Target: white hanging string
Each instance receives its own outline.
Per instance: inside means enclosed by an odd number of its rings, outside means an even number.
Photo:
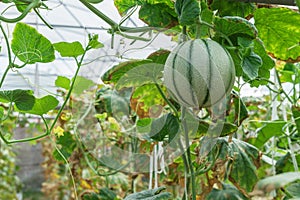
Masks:
[[[164,157],[164,153],[163,142],[157,142],[159,143],[155,145],[153,149],[152,154],[150,157],[149,177],[149,185],[148,189],[152,189],[153,181],[154,181],[154,188],[157,188],[158,186],[158,174],[165,173],[163,174],[167,174],[166,169],[166,167]],[[153,179],[154,176],[154,180]]]

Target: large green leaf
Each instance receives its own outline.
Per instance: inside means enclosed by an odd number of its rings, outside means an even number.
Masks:
[[[247,108],[244,102],[241,98],[240,96],[235,95],[233,100],[235,111],[234,117],[234,121],[239,127],[243,121],[249,116]]]
[[[254,40],[254,46],[253,51],[260,57],[262,61],[262,65],[259,67],[258,74],[258,78],[269,79],[270,77],[270,70],[275,66],[275,62],[267,53],[263,44],[261,40],[257,38],[257,39]],[[254,86],[264,85],[268,83],[267,81],[263,80],[256,80],[251,82],[251,85]]]
[[[169,50],[161,49],[159,50],[154,52],[150,54],[147,58],[148,59],[152,61],[154,63],[161,64],[165,64],[165,62],[168,57],[170,53],[170,51]]]
[[[240,17],[235,17],[229,16],[224,18],[216,17],[215,20],[215,24],[217,32],[216,35],[220,37],[224,34],[234,40],[239,36],[239,37],[246,36],[253,39],[256,38],[257,34],[257,30],[255,26],[250,22],[245,19]],[[218,33],[219,32],[223,33],[222,34]]]
[[[213,0],[211,6],[212,9],[214,10],[218,10],[218,14],[221,16],[231,16],[229,15],[236,16],[245,17],[252,13],[254,13],[253,12],[255,8],[254,4],[250,3],[243,2],[230,0]]]
[[[77,41],[75,42],[70,43],[66,42],[60,42],[53,44],[56,51],[58,51],[62,57],[76,57],[83,54],[84,52],[84,50],[80,42]]]
[[[121,95],[116,91],[104,86],[101,89],[97,91],[96,96],[95,108],[98,113],[107,113],[108,116],[115,116],[113,117],[128,115],[130,111],[129,102],[125,97]]]
[[[178,24],[176,14],[173,8],[170,8],[167,4],[163,3],[153,4],[145,3],[141,8],[139,11],[139,18],[150,26],[155,27],[170,28]]]
[[[116,85],[116,89],[120,89],[126,87],[136,87],[151,83],[158,83],[161,81],[163,68],[164,68],[164,65],[155,63],[147,63],[134,68],[124,74],[119,80]]]
[[[167,192],[161,192],[166,189],[164,188],[166,187],[158,187],[158,188],[147,190],[146,190],[136,193],[131,194],[127,196],[126,197],[124,200],[158,200],[169,199],[171,196],[171,194]]]
[[[121,15],[125,15],[128,10],[136,5],[141,5],[141,1],[135,0],[114,0],[114,3],[120,14]]]
[[[33,92],[29,90],[25,90],[18,89],[14,90],[10,90],[0,91],[0,102],[4,102],[5,103],[10,102],[14,102],[16,106],[19,110],[26,111],[31,110],[34,105],[35,101],[35,98],[32,93],[34,93]]]
[[[165,50],[159,50],[150,54],[147,58],[148,59],[140,60],[130,60],[132,61],[123,62],[115,66],[109,70],[102,76],[102,80],[107,83],[117,83],[122,76],[124,76],[124,74],[134,68],[144,64],[151,63],[155,63],[164,65],[165,62],[170,52],[171,51]]]
[[[260,57],[252,51],[251,51],[250,55],[247,56],[243,59],[242,66],[244,72],[250,80],[252,80],[258,77],[258,73],[259,69],[262,65],[262,61]]]
[[[77,76],[77,77],[74,84],[73,91],[74,93],[79,95],[85,91],[83,90],[86,90],[93,86],[94,85],[96,84],[91,80],[81,76]]]
[[[73,137],[73,135],[69,132],[64,132],[64,135],[57,138],[57,144],[60,144],[59,151],[56,149],[53,153],[54,158],[59,161],[63,161],[64,163],[64,160],[60,153],[58,152],[60,151],[67,160],[71,155],[76,146],[76,142]]]
[[[290,185],[286,188],[286,189],[288,193],[294,197],[300,198],[300,183],[294,183]]]
[[[187,25],[191,25],[195,23],[195,22],[198,18],[200,13],[199,3],[195,0],[176,0],[175,4],[175,8],[178,15],[179,23],[183,26]]]
[[[265,193],[267,192],[271,192],[272,190],[277,189],[283,187],[288,184],[300,179],[300,172],[286,172],[288,173],[284,173],[268,177],[259,181],[256,186],[256,190],[259,190]]]
[[[22,62],[30,64],[33,64],[37,62],[45,63],[53,61],[55,59],[54,50],[54,49],[51,43],[47,38],[40,34],[37,30],[30,26],[24,23],[17,23],[14,29],[13,34],[13,38],[11,43],[11,47],[13,52]]]
[[[60,87],[66,89],[67,91],[70,87],[71,80],[69,78],[62,76],[58,76],[56,80],[55,81],[55,85],[56,87]]]
[[[167,135],[168,137],[169,135],[169,141],[171,142],[170,138],[172,139],[175,137],[179,130],[179,123],[176,117],[170,113],[166,114],[159,118],[154,120],[151,125],[150,138],[151,138],[156,141],[163,141]]]
[[[300,60],[300,48],[299,44],[300,38],[300,14],[289,9],[285,8],[260,8],[262,9],[257,9],[254,15],[255,25],[259,32],[259,36],[264,43],[267,51],[271,53],[277,58],[282,60],[286,60],[293,61]]]
[[[119,64],[114,66],[109,70],[102,76],[102,80],[106,83],[117,83],[121,77],[123,77],[125,73],[136,67],[147,63],[151,63],[151,61],[149,60],[133,60],[131,61],[123,62]]]
[[[31,110],[26,111],[26,113],[28,113],[38,115],[42,115],[47,113],[51,110],[55,109],[59,102],[56,98],[50,95],[48,95],[41,98],[37,98],[36,97],[35,102]]]
[[[147,112],[149,112],[150,109],[155,109],[155,107],[159,108],[165,105],[165,101],[162,97],[158,90],[154,84],[148,84],[136,88],[133,93],[132,95],[132,99],[137,99],[138,103],[142,103],[143,105],[142,109]],[[156,115],[155,110],[151,110],[152,114]]]
[[[259,151],[253,146],[245,142],[235,139],[233,139],[232,143],[229,143],[229,154],[233,159],[232,165],[231,169],[229,173],[229,180],[235,184],[242,188],[248,192],[252,191],[254,186],[258,180],[257,174],[256,172],[257,170],[255,164],[259,158]]]
[[[282,121],[272,121],[264,123],[264,125],[257,130],[257,137],[255,138],[250,139],[248,142],[259,148],[262,148],[263,146],[271,137],[276,136],[281,136],[284,132],[283,133],[283,128],[286,124],[288,122]]]
[[[208,200],[247,200],[247,198],[237,189],[233,186],[228,184],[222,184],[223,187],[222,190],[218,189],[215,189],[215,188],[209,193],[205,199]]]

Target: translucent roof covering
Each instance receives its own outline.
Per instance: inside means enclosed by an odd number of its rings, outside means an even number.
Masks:
[[[100,82],[99,78],[105,71],[123,59],[144,58],[156,49],[163,48],[171,48],[176,44],[171,42],[170,38],[162,34],[156,35],[144,35],[152,42],[136,41],[130,40],[118,35],[113,36],[108,33],[109,25],[86,8],[80,1],[68,0],[50,0],[45,2],[49,9],[40,9],[40,12],[43,17],[53,28],[52,30],[44,24],[33,11],[21,21],[36,28],[38,32],[45,36],[53,43],[63,41],[71,42],[78,41],[84,46],[88,39],[88,34],[98,34],[100,42],[104,43],[104,48],[90,51],[86,58],[79,74],[96,82]],[[59,54],[56,54],[56,60],[50,63],[39,63],[27,66],[14,72],[10,71],[1,89],[33,89],[37,95],[41,95],[47,92],[54,92],[56,88],[54,84],[55,80],[58,75],[63,76],[72,77],[76,69],[75,59],[61,58]],[[112,0],[105,0],[99,4],[93,4],[105,14],[118,24],[122,19],[114,5]],[[1,45],[2,47],[0,59],[0,73],[3,74],[8,62],[5,41],[1,35]],[[124,26],[134,27],[145,25],[134,15],[121,24]],[[6,10],[4,14],[7,18],[12,18],[18,16],[19,12],[13,7]],[[5,27],[10,40],[12,39],[12,34],[15,24],[9,24],[1,23]],[[6,8],[2,3],[0,8],[2,13]]]

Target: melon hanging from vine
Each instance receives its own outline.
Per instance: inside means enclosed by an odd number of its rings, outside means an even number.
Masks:
[[[196,39],[184,42],[175,47],[167,58],[164,68],[164,83],[175,100],[180,104],[186,107],[200,108],[205,107],[209,107],[219,102],[230,93],[235,81],[235,68],[233,60],[227,50],[220,44],[210,39]]]

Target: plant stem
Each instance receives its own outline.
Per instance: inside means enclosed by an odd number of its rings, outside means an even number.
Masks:
[[[188,173],[189,175],[189,164],[187,159],[186,156],[184,148],[179,138],[178,144],[180,149],[182,153],[182,156],[181,156],[183,160],[185,172],[186,182],[184,196],[183,194],[182,200],[188,199],[187,198],[189,193],[188,190],[189,192],[189,187],[190,183]]]
[[[279,75],[279,74],[276,68],[274,68],[275,73],[277,81],[278,81],[278,84],[280,88],[279,89],[285,96],[289,101],[292,105],[294,102],[291,98],[286,92],[283,88]]]
[[[159,92],[162,97],[170,107],[173,111],[176,117],[179,118],[179,115],[177,109],[175,107],[169,100],[165,95],[160,86],[158,83],[155,83],[155,85]]]
[[[27,14],[31,11],[31,9],[38,7],[41,2],[40,0],[35,0],[31,2],[22,13],[18,17],[10,19],[2,16],[0,14],[0,21],[3,21],[9,23],[15,23],[20,21],[24,18],[25,18]]]
[[[113,32],[118,32],[118,31],[130,33],[135,33],[144,32],[152,30],[164,30],[161,28],[157,28],[145,26],[146,27],[129,27],[121,26],[103,13],[91,4],[85,0],[79,0],[80,2],[96,15],[106,22],[106,23],[110,25],[113,30]]]
[[[182,112],[182,120],[184,132],[186,145],[187,150],[186,151],[187,158],[189,169],[191,176],[192,194],[192,200],[196,200],[196,186],[195,175],[192,161],[191,156],[190,146],[189,141],[189,134],[187,126],[186,119],[185,121],[186,108],[182,106],[181,108]]]
[[[6,77],[8,72],[11,67],[12,63],[11,51],[8,38],[2,25],[1,24],[0,22],[0,28],[2,33],[4,37],[7,48],[8,57],[9,63],[5,71],[4,70],[4,74],[2,76],[0,84],[0,88],[1,88],[4,82],[5,78]]]

